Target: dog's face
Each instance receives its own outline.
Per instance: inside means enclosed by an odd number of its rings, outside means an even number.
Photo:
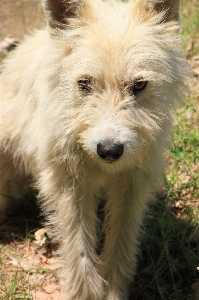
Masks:
[[[60,87],[63,99],[69,102],[72,117],[70,126],[74,129],[72,135],[78,146],[78,150],[105,169],[125,166],[141,164],[145,156],[164,144],[167,135],[170,127],[171,112],[179,98],[180,91],[183,86],[183,80],[185,69],[181,56],[176,47],[178,43],[177,30],[178,8],[178,1],[142,1],[136,0],[127,2],[94,0],[66,1],[60,5],[60,1],[44,1],[48,16],[50,12],[49,23],[55,35],[57,18],[71,29],[65,29],[66,34],[71,40],[70,54],[63,59],[60,75]],[[57,12],[59,5],[61,10],[66,10],[69,18],[61,19]],[[68,94],[72,100],[67,100]]]

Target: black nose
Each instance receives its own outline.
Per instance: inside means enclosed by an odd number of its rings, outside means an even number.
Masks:
[[[100,157],[110,163],[115,161],[119,159],[123,153],[123,145],[119,143],[115,143],[115,144],[109,142],[105,142],[103,143],[99,143],[97,146],[97,152]]]

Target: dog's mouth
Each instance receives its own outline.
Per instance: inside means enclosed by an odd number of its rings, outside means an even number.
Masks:
[[[101,155],[101,160],[102,158],[104,162],[105,161],[107,163],[111,164],[115,162],[119,159],[117,156],[112,156],[108,157],[104,156],[102,157]]]
[[[117,161],[114,159],[106,159],[106,161],[105,159],[106,163],[112,164],[113,163]]]

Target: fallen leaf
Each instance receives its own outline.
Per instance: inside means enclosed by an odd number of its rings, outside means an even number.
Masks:
[[[47,237],[47,232],[46,228],[42,228],[38,230],[37,230],[34,235],[35,235],[35,244],[38,244],[36,245],[41,246],[45,244]]]

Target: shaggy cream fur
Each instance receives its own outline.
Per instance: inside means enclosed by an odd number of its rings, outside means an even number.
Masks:
[[[7,210],[14,205],[10,198],[19,197],[23,192],[25,182],[31,178],[38,191],[42,207],[61,244],[62,275],[65,279],[63,287],[65,300],[127,300],[130,286],[135,272],[138,235],[146,207],[158,187],[165,165],[164,152],[171,127],[173,112],[185,87],[185,78],[187,74],[187,67],[179,47],[180,43],[178,19],[179,0],[131,0],[127,1],[111,0],[42,0],[47,22],[47,27],[26,38],[24,42],[5,60],[0,82],[0,217],[2,222]]]

